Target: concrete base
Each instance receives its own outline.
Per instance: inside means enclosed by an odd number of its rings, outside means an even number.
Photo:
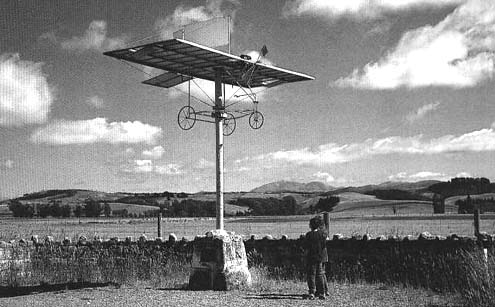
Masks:
[[[205,236],[199,236],[195,238],[192,265],[192,273],[189,280],[189,288],[193,290],[228,290],[245,288],[251,286],[251,276],[248,267],[246,254],[244,244],[241,236],[222,230],[209,231]]]

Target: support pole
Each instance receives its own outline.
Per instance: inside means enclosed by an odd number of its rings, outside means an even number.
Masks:
[[[223,167],[224,158],[223,151],[223,124],[224,108],[222,100],[222,78],[220,70],[215,70],[215,105],[214,109],[215,119],[216,141],[216,203],[216,229],[220,230],[224,230],[224,203],[223,186],[224,182]]]

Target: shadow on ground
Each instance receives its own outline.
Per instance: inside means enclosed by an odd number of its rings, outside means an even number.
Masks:
[[[283,299],[287,300],[288,299],[297,300],[304,299],[306,295],[300,294],[287,294],[273,293],[269,293],[267,294],[263,294],[251,295],[244,297],[247,299],[273,299],[271,300]]]
[[[32,294],[46,292],[52,292],[68,290],[73,290],[87,288],[92,288],[112,286],[118,286],[117,284],[111,283],[90,283],[84,282],[82,283],[68,283],[51,285],[45,284],[40,285],[36,286],[14,287],[10,287],[0,286],[0,297],[12,297]]]

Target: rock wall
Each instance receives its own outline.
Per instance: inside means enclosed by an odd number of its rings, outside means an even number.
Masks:
[[[171,235],[168,240],[149,240],[143,237],[136,241],[129,238],[122,240],[115,238],[105,241],[99,239],[89,240],[82,238],[76,242],[65,240],[61,242],[54,242],[49,238],[41,241],[36,238],[6,243],[0,241],[0,286],[33,286],[43,284],[85,283],[121,283],[127,280],[150,279],[155,274],[162,274],[162,278],[167,278],[167,267],[173,264],[190,268],[193,254],[193,241],[183,240],[178,241]],[[419,238],[407,237],[384,237],[372,238],[367,235],[359,237],[343,238],[337,235],[327,242],[329,261],[326,268],[328,278],[332,280],[398,283],[440,290],[448,289],[448,285],[462,274],[464,254],[481,254],[486,247],[490,258],[494,253],[494,237],[485,235],[477,239],[460,237],[453,235],[446,238],[422,234]],[[304,279],[305,271],[305,259],[302,239],[290,240],[285,237],[281,239],[263,238],[244,240],[249,266],[262,266],[275,275]]]
[[[459,237],[455,235],[447,237],[434,237],[425,233],[416,238],[411,236],[403,237],[386,237],[382,236],[373,239],[369,235],[346,238],[337,235],[327,242],[328,257],[329,261],[326,266],[327,279],[333,280],[351,282],[361,281],[378,282],[419,286],[440,291],[451,290],[452,285],[463,279],[461,275],[469,273],[465,271],[466,261],[472,259],[472,254],[480,259],[483,254],[483,248],[487,248],[489,257],[494,256],[494,237],[486,235],[477,238]],[[267,238],[260,240],[248,239],[245,243],[249,265],[265,265],[276,275],[285,275],[305,279],[305,255],[303,247],[303,240],[271,240]]]

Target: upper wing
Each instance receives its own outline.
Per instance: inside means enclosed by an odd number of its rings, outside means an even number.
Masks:
[[[294,82],[315,79],[312,76],[261,63],[255,63],[227,53],[191,42],[179,39],[172,39],[140,46],[106,52],[103,54],[116,58],[164,70],[169,72],[143,82],[147,84],[164,87],[171,87],[194,78],[198,78],[215,81],[215,71],[222,70],[222,83],[246,87],[271,87],[290,82]],[[245,76],[249,70],[249,76]]]

